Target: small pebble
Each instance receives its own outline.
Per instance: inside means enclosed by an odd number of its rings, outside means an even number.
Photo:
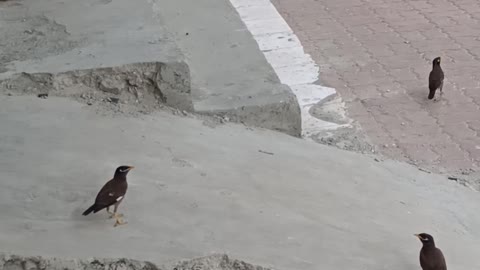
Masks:
[[[110,102],[111,102],[115,104],[119,103],[120,99],[118,98],[109,98]]]

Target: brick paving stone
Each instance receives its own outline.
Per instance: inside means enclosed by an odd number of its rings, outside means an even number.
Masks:
[[[480,163],[480,72],[480,2],[476,0],[316,0],[271,0],[301,40],[307,53],[311,54],[320,67],[320,83],[336,88],[346,103],[349,116],[356,120],[382,153],[393,158],[410,161],[425,167],[435,166],[439,170],[455,171],[460,169],[477,168]],[[445,94],[443,99],[436,103],[426,99],[428,92],[428,74],[431,69],[431,61],[437,56],[442,56],[442,66],[446,75],[444,87]]]

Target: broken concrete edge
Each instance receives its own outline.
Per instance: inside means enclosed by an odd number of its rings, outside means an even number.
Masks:
[[[164,63],[156,62],[149,63],[135,63],[114,67],[86,69],[55,73],[16,73],[3,80],[0,80],[0,91],[31,95],[69,97],[78,98],[90,104],[95,101],[104,100],[115,103],[134,104],[141,104],[151,108],[150,112],[157,108],[160,103],[176,109],[202,115],[219,116],[231,122],[243,123],[249,126],[270,129],[298,137],[301,135],[301,117],[299,105],[293,93],[280,101],[275,101],[269,104],[258,104],[223,110],[199,111],[194,109],[191,91],[190,73],[188,65],[183,62]]]
[[[227,121],[245,124],[245,125],[272,130],[287,134],[296,137],[301,137],[302,129],[302,122],[300,108],[295,96],[293,94],[281,102],[277,102],[266,104],[246,106],[230,109],[206,110],[196,110],[195,112],[202,115],[213,116],[219,116]]]
[[[230,258],[225,254],[215,254],[203,257],[196,258],[188,260],[181,260],[170,267],[160,266],[148,261],[144,261],[122,258],[91,258],[81,259],[44,257],[42,256],[24,256],[0,253],[0,269],[19,270],[43,270],[47,269],[52,270],[109,269],[136,270],[153,270],[170,269],[179,270],[196,269],[239,270],[267,270],[271,269],[258,266],[239,260]]]
[[[114,98],[130,103],[149,103],[153,105],[160,103],[183,110],[192,111],[193,105],[191,97],[190,72],[187,64],[183,62],[163,63],[157,62],[149,63],[135,63],[114,67],[97,68],[78,70],[56,73],[29,73],[25,72],[14,74],[0,82],[0,90],[25,94],[42,94],[65,97],[95,96],[103,98]]]

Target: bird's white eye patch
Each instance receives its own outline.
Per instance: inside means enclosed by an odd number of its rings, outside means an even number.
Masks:
[[[119,169],[119,171],[123,173],[124,172],[128,171],[128,169],[123,169],[125,170]]]
[[[117,202],[121,200],[122,198],[123,200],[123,196],[121,196],[116,199]]]

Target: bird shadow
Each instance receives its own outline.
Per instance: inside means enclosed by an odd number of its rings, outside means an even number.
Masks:
[[[429,101],[427,97],[428,95],[428,87],[427,89],[418,87],[419,88],[411,88],[407,93],[411,98],[420,104],[423,105],[427,104],[428,100]]]
[[[82,215],[85,209],[80,207],[76,207],[71,211],[70,218],[73,224],[73,227],[80,229],[80,228],[104,226],[113,226],[114,222],[114,219],[109,219],[109,215],[105,211],[101,211],[95,214],[92,214],[85,216]]]
[[[440,94],[438,90],[436,94],[435,95],[435,102],[432,98],[432,100],[428,99],[428,87],[426,91],[425,88],[419,88],[411,88],[407,93],[410,98],[416,102],[422,107],[425,108],[429,108],[436,105],[445,104],[449,102],[445,99],[445,95],[442,96],[444,97],[440,97]]]

